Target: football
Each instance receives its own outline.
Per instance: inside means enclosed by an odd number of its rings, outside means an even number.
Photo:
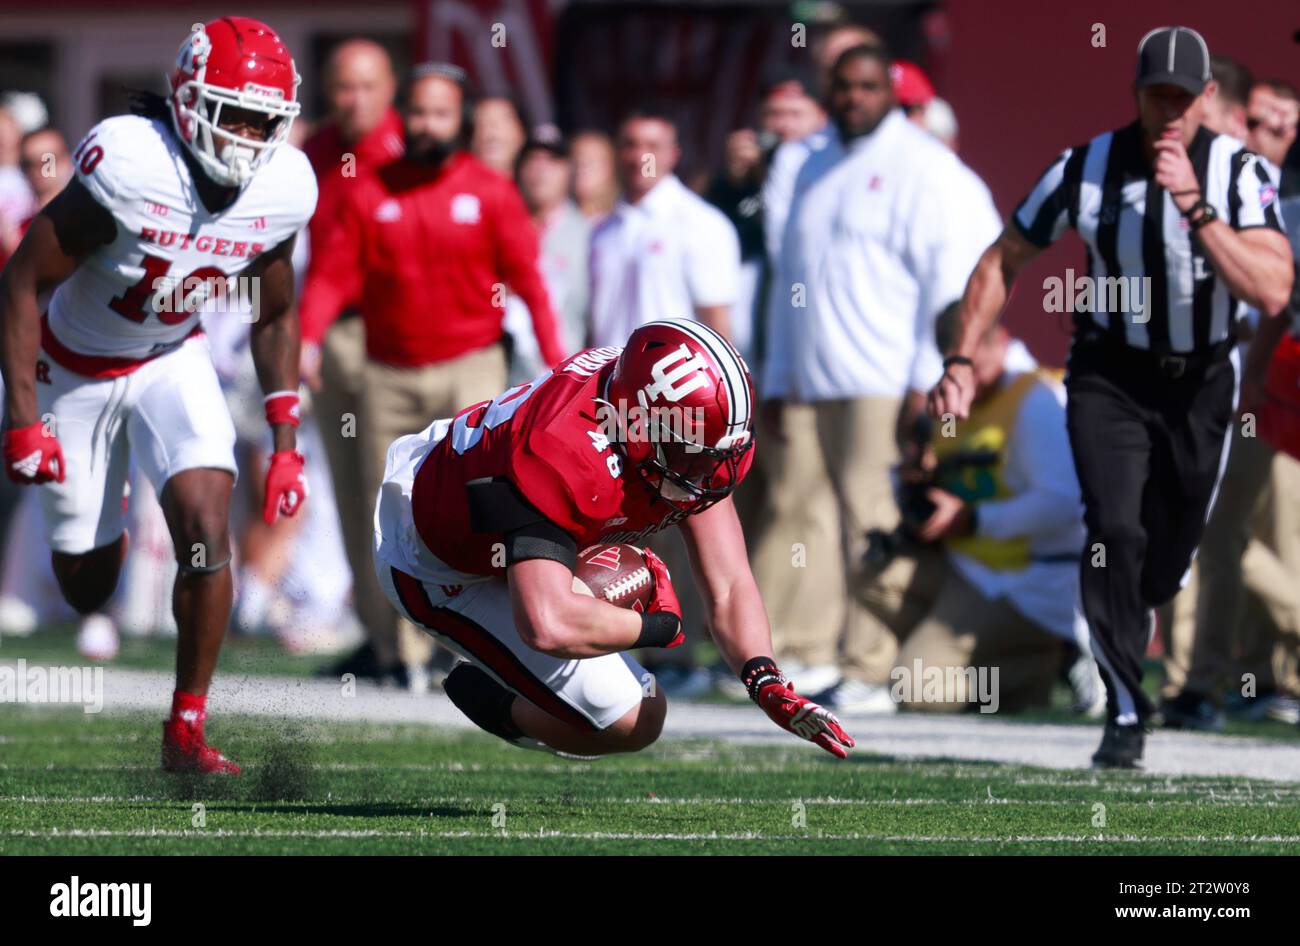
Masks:
[[[574,579],[574,592],[589,594],[616,606],[643,612],[653,598],[654,578],[640,549],[628,544],[612,543],[591,546],[579,553],[578,564]]]

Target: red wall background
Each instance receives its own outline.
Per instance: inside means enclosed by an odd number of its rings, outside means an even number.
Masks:
[[[1300,4],[1292,0],[1092,0],[1082,5],[1046,0],[950,0],[945,15],[948,38],[940,57],[939,93],[951,102],[959,119],[961,156],[985,179],[1005,217],[1056,153],[1105,129],[1127,123],[1134,116],[1131,86],[1137,43],[1148,30],[1161,25],[1187,25],[1202,33],[1212,54],[1225,54],[1240,60],[1259,78],[1278,77],[1300,86]],[[1083,246],[1071,233],[1022,274],[1007,314],[1008,324],[1042,359],[1062,363],[1069,334],[1068,316],[1044,313],[1041,306],[1043,277],[1083,268]],[[1092,47],[1093,23],[1106,25],[1106,47]]]

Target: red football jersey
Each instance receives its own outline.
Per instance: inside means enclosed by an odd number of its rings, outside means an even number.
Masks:
[[[416,529],[425,546],[443,562],[467,574],[489,575],[505,570],[493,564],[494,546],[505,541],[502,534],[473,532],[466,484],[484,478],[505,478],[539,511],[574,537],[579,549],[598,542],[637,542],[684,519],[687,513],[652,494],[635,473],[625,478],[622,457],[602,431],[596,400],[621,348],[611,347],[585,350],[563,361],[554,371],[459,412],[444,438],[425,458],[415,473],[411,502]]]

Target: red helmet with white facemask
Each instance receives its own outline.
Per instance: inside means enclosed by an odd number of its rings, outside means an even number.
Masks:
[[[170,78],[170,110],[174,131],[208,176],[224,186],[244,187],[287,136],[293,120],[301,111],[295,92],[301,80],[287,49],[270,26],[246,17],[224,17],[206,24],[195,24],[179,51],[176,67]],[[221,129],[222,112],[229,107],[264,113],[268,120],[265,141]]]
[[[688,513],[700,512],[727,496],[745,477],[753,461],[753,386],[747,366],[731,344],[709,327],[693,320],[677,319],[651,322],[634,330],[605,383],[604,398],[620,418],[616,440],[628,463],[659,497]]]

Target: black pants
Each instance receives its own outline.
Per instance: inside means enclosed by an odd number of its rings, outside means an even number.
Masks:
[[[1153,709],[1141,688],[1142,660],[1149,640],[1149,612],[1173,597],[1200,541],[1221,467],[1233,407],[1236,378],[1232,364],[1224,356],[1192,361],[1180,376],[1170,376],[1178,367],[1136,350],[1078,340],[1071,353],[1067,381],[1069,435],[1084,502],[1087,543],[1081,560],[1081,597],[1108,695],[1108,718],[1133,713],[1143,722]]]

